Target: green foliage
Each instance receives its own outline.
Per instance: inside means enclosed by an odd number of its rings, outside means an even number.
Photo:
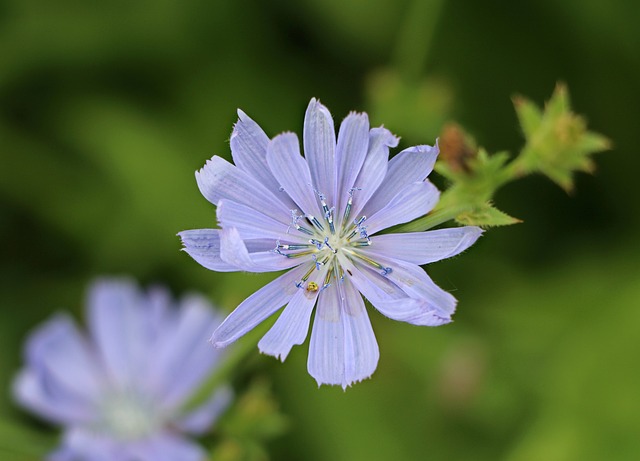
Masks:
[[[593,172],[595,167],[590,155],[610,148],[610,143],[604,136],[588,131],[584,118],[571,112],[566,86],[559,84],[543,112],[527,99],[520,97],[514,98],[514,103],[526,141],[516,164],[512,167],[513,173],[520,176],[534,172],[541,172],[569,192],[573,187],[573,175],[574,171]]]
[[[510,162],[508,152],[500,152],[490,155],[482,148],[477,149],[470,137],[461,131],[450,134],[445,138],[446,144],[440,147],[442,153],[434,169],[448,181],[449,186],[444,192],[439,203],[432,213],[411,223],[396,227],[394,231],[418,231],[428,229],[451,219],[462,225],[475,225],[485,227],[509,225],[522,222],[493,206],[493,197],[502,186],[531,173],[543,173],[567,191],[573,186],[572,176],[575,171],[593,172],[594,165],[590,155],[608,149],[610,143],[605,137],[587,130],[585,121],[582,117],[571,112],[567,91],[564,85],[559,84],[543,112],[531,102],[521,97],[515,99],[514,103],[526,142],[519,155]]]
[[[268,381],[264,379],[255,379],[245,393],[239,397],[237,402],[219,423],[216,431],[220,436],[211,453],[209,461],[266,461],[270,458],[265,449],[265,444],[272,439],[281,435],[288,429],[289,421],[280,411],[272,393]]]

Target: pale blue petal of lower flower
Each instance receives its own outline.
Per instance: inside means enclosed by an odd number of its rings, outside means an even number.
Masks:
[[[310,214],[318,217],[320,210],[317,197],[313,189],[311,176],[307,162],[300,154],[298,138],[294,133],[284,133],[273,138],[270,142],[267,149],[267,161],[272,173],[284,190],[294,201],[299,209],[305,214]]]
[[[183,298],[180,304],[180,308],[172,310],[170,321],[164,327],[160,335],[152,346],[154,360],[150,362],[150,368],[146,378],[147,384],[158,397],[159,405],[168,410],[173,410],[177,407],[181,406],[184,402],[210,373],[220,358],[220,351],[213,350],[207,340],[211,331],[220,324],[222,319],[214,314],[213,308],[205,298],[195,295],[190,295]]]
[[[223,200],[218,203],[216,214],[219,224],[224,228],[228,228],[232,227],[237,229],[242,239],[271,238],[274,242],[275,247],[275,240],[298,242],[306,242],[303,238],[287,233],[290,227],[288,223],[286,224],[269,217],[253,208],[228,200]]]
[[[366,229],[369,235],[371,235],[383,229],[399,224],[408,222],[425,215],[437,204],[440,194],[436,187],[428,181],[412,183],[403,189],[381,209],[365,221]]]
[[[22,407],[29,409],[46,419],[53,422],[63,424],[91,423],[95,416],[95,407],[81,399],[76,398],[71,394],[59,392],[52,387],[46,375],[36,373],[32,370],[26,369],[20,372],[13,381],[12,392],[15,399]]]
[[[362,298],[348,278],[343,282],[339,282],[325,290],[320,295],[312,331],[308,362],[308,371],[315,378],[319,385],[324,384],[340,385],[344,388],[369,377],[375,370],[379,357],[378,346]]]
[[[216,206],[221,199],[228,199],[254,208],[275,219],[280,219],[284,216],[290,216],[290,209],[260,182],[247,173],[220,157],[215,156],[207,162],[204,167],[196,173],[196,179],[200,190],[205,198]]]
[[[346,204],[349,192],[352,187],[362,167],[368,150],[369,138],[369,122],[367,114],[350,113],[341,124],[338,136],[335,158],[337,175],[335,205],[337,210],[342,210]]]
[[[314,98],[310,102],[305,114],[303,133],[303,141],[305,157],[309,165],[313,186],[317,190],[325,195],[329,204],[335,203],[334,198],[336,171],[335,160],[336,139],[333,119],[327,108]]]
[[[433,147],[424,145],[407,148],[391,159],[388,165],[387,173],[382,183],[371,198],[363,208],[362,213],[367,216],[371,216],[379,210],[386,206],[389,202],[409,184],[418,181],[423,181],[429,174],[432,170],[436,160],[439,151],[437,145]]]
[[[293,201],[289,198],[287,194],[280,191],[280,187],[277,181],[271,173],[266,160],[267,148],[269,139],[260,126],[242,111],[238,110],[239,121],[235,124],[230,140],[230,144],[233,161],[236,166],[249,174],[268,189],[290,209],[295,208]]]
[[[137,461],[203,461],[207,458],[204,450],[196,444],[172,432],[165,431],[130,447],[130,459]]]
[[[221,248],[220,253],[222,260],[245,271],[252,272],[271,272],[290,268],[299,265],[302,261],[295,258],[290,258],[269,250],[261,252],[250,253],[246,245],[235,228],[230,228],[221,230],[220,235]],[[275,248],[275,241],[272,246]]]
[[[184,246],[183,250],[189,254],[193,259],[207,269],[220,272],[229,272],[241,270],[223,261],[220,256],[220,229],[196,229],[181,231],[178,235],[181,239]]]
[[[27,341],[26,352],[28,366],[38,371],[39,375],[48,380],[46,384],[87,402],[97,401],[102,392],[104,376],[98,364],[98,357],[93,354],[91,349],[85,338],[79,332],[72,321],[68,316],[60,314],[32,333]]]
[[[344,269],[351,273],[350,279],[359,291],[371,302],[374,307],[384,315],[392,319],[422,326],[435,326],[450,322],[452,313],[441,308],[428,299],[422,298],[413,298],[388,278],[364,268],[360,269],[346,258],[341,259]],[[449,309],[448,301],[444,307]]]
[[[382,127],[378,127],[370,130],[369,135],[369,143],[367,155],[360,171],[354,183],[354,187],[358,188],[353,194],[352,217],[358,217],[360,211],[375,192],[383,181],[386,175],[388,167],[389,147],[397,147],[399,140],[390,131]]]
[[[111,381],[121,386],[136,384],[145,373],[146,366],[149,362],[150,343],[155,333],[147,322],[150,306],[144,295],[133,281],[126,279],[114,280],[98,280],[91,285],[87,301],[88,311],[88,325],[100,356]]]
[[[215,347],[224,347],[230,344],[245,334],[289,302],[295,293],[299,291],[295,284],[307,270],[303,267],[297,267],[282,275],[254,293],[242,302],[223,322],[214,332],[210,340]]]
[[[431,263],[457,255],[471,246],[479,238],[483,231],[479,227],[467,226],[468,227],[447,228],[423,232],[385,234],[371,237],[371,246],[361,248],[362,253],[375,260],[379,256],[388,257],[401,260],[420,265]]]
[[[47,460],[52,461],[130,461],[132,454],[128,452],[126,443],[119,443],[97,431],[79,427],[71,427],[64,432],[61,447],[58,451],[52,454]]]
[[[303,343],[308,333],[310,317],[318,295],[318,291],[310,291],[302,287],[293,296],[273,326],[263,337],[259,342],[258,346],[261,352],[278,358],[283,361],[285,360],[292,347]],[[327,271],[326,266],[317,271],[315,270],[307,282],[316,282],[320,287]]]
[[[182,431],[198,435],[205,433],[211,426],[228,407],[233,399],[233,392],[229,386],[224,386],[216,391],[208,401],[198,408],[179,420],[172,424]]]

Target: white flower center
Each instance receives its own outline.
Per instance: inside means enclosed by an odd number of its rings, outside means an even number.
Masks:
[[[102,409],[102,416],[99,429],[118,440],[133,440],[145,437],[157,431],[164,423],[165,418],[158,410],[156,405],[148,398],[136,392],[125,392],[116,393],[105,399]]]
[[[308,243],[300,244],[282,244],[278,240],[273,251],[289,258],[305,258],[312,259],[313,263],[305,275],[295,284],[300,288],[305,288],[305,284],[315,269],[319,270],[324,266],[329,267],[323,284],[320,288],[315,282],[308,282],[306,290],[314,291],[327,288],[330,284],[332,277],[336,280],[342,280],[344,276],[344,271],[338,261],[338,253],[350,259],[365,263],[379,271],[381,275],[386,276],[392,272],[392,268],[383,266],[362,253],[359,249],[372,245],[366,229],[366,216],[361,216],[356,219],[352,219],[351,214],[354,193],[359,188],[354,188],[349,191],[349,197],[341,218],[337,225],[334,218],[335,208],[327,205],[325,197],[322,193],[317,193],[324,216],[320,219],[312,215],[298,215],[296,210],[291,210],[292,220],[288,230],[294,229],[308,237]]]

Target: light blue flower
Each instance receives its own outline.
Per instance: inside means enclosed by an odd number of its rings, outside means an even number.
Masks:
[[[417,325],[437,326],[450,322],[457,302],[452,295],[436,286],[419,266],[456,255],[474,243],[483,231],[475,226],[411,233],[377,235],[380,231],[425,215],[436,205],[440,193],[426,178],[432,170],[439,148],[425,145],[410,147],[389,160],[389,148],[397,146],[399,140],[384,127],[370,128],[367,114],[350,113],[342,123],[336,141],[333,120],[326,107],[313,98],[305,114],[303,144],[305,157],[301,156],[298,139],[294,133],[284,133],[270,140],[258,125],[241,111],[230,140],[234,165],[215,155],[195,176],[202,195],[217,207],[217,218],[221,229],[188,230],[180,233],[185,251],[206,268],[217,271],[240,271],[260,272],[289,270],[242,302],[214,332],[211,341],[218,348],[230,344],[286,305],[274,325],[258,344],[260,351],[284,360],[293,346],[305,342],[313,309],[317,306],[313,323],[307,370],[321,384],[348,386],[370,376],[376,368],[379,356],[378,347],[361,294],[385,316]]]
[[[67,315],[59,314],[32,333],[26,342],[25,355],[26,365],[14,380],[14,396],[21,405],[38,415],[65,428],[61,446],[49,459],[57,461],[201,461],[205,452],[195,443],[184,437],[181,433],[200,434],[206,431],[231,400],[231,390],[226,387],[221,388],[202,406],[186,414],[180,409],[206,377],[210,375],[220,361],[220,353],[212,350],[206,339],[208,332],[221,322],[205,298],[193,295],[186,297],[176,305],[165,290],[158,287],[143,293],[132,281],[119,279],[96,281],[90,288],[86,312],[90,335],[82,334]]]

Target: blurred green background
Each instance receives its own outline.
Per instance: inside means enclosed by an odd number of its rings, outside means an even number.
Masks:
[[[284,365],[253,351],[243,373],[268,375],[280,410],[289,417],[289,432],[267,443],[272,460],[552,460],[640,460],[640,290],[637,176],[640,166],[635,137],[640,115],[640,2],[582,0],[509,2],[377,0],[229,1],[182,0],[87,2],[68,0],[6,0],[0,3],[0,420],[0,438],[49,436],[54,432],[13,407],[9,395],[10,378],[20,365],[24,334],[56,310],[68,308],[80,317],[86,283],[98,274],[131,274],[144,283],[167,282],[177,294],[193,289],[204,292],[228,312],[273,275],[216,274],[201,267],[179,250],[178,230],[215,226],[214,208],[199,194],[193,172],[215,153],[229,158],[229,135],[239,106],[272,136],[287,129],[301,133],[303,113],[310,97],[319,97],[339,122],[350,110],[368,110],[373,125],[383,124],[402,137],[402,145],[433,142],[445,121],[457,120],[489,151],[517,151],[523,142],[510,98],[521,93],[542,104],[559,80],[567,83],[575,111],[586,115],[591,129],[609,136],[615,150],[597,156],[598,170],[594,176],[579,175],[572,197],[543,177],[531,177],[508,186],[495,197],[497,206],[525,223],[488,231],[477,245],[461,257],[428,267],[431,276],[460,300],[455,323],[434,330],[394,322],[370,311],[382,354],[374,377],[349,389],[318,387],[306,371],[307,345],[295,348]],[[14,449],[11,459],[33,459],[33,443],[23,456]]]

